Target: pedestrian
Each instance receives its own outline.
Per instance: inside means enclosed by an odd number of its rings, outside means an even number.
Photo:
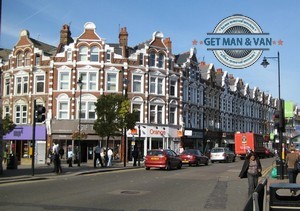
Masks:
[[[137,166],[136,161],[137,163],[138,153],[138,149],[136,145],[135,144],[134,149],[132,152],[132,155],[134,162],[133,161],[133,166]]]
[[[248,156],[246,156],[245,160],[240,173],[239,176],[241,179],[244,178],[248,178],[248,196],[252,195],[254,192],[258,184],[258,177],[262,176],[261,175],[262,169],[261,163],[257,155],[252,151],[251,151]]]
[[[54,171],[57,175],[58,174],[62,173],[61,162],[59,152],[59,144],[54,144],[53,148],[54,158],[53,163],[54,161]]]
[[[112,160],[113,152],[111,148],[109,148],[107,152],[108,161],[107,164],[108,167],[112,166]]]
[[[287,170],[289,181],[289,183],[296,183],[296,179],[298,174],[297,163],[299,161],[299,157],[298,153],[295,152],[296,149],[295,149],[294,145],[291,145],[289,151],[290,149],[290,153],[287,154],[286,159],[287,166]],[[292,194],[292,195],[296,195],[296,191],[292,189],[290,190]]]
[[[101,150],[99,146],[100,145],[97,145],[94,150],[94,168],[96,168],[97,162],[97,160],[100,164],[102,168],[103,166],[103,164],[102,159],[100,154]]]
[[[72,162],[73,154],[72,149],[69,149],[68,152],[68,158],[67,162],[69,167],[72,167]]]
[[[60,159],[62,159],[64,154],[64,150],[63,147],[60,147],[59,150]]]

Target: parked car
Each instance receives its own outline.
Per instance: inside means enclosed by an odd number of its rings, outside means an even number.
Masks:
[[[173,150],[167,149],[153,149],[148,151],[144,161],[145,169],[148,170],[153,167],[154,168],[166,169],[168,170],[176,168],[179,169],[182,167],[182,161],[179,155],[174,152]]]
[[[183,164],[188,164],[190,166],[194,165],[199,166],[201,164],[208,165],[209,159],[208,157],[203,154],[200,150],[196,149],[186,149],[180,154],[180,158],[181,158]]]
[[[269,157],[267,158],[271,157],[274,157],[274,150],[273,150],[266,148],[265,149],[265,157]]]
[[[216,162],[214,161],[225,162],[235,162],[236,154],[228,148],[226,147],[216,147],[211,150],[210,157],[212,163]]]

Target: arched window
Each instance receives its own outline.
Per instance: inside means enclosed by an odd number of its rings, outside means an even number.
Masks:
[[[159,54],[159,56],[158,61],[159,59],[158,63],[158,67],[160,68],[164,68],[164,58],[165,58],[163,54]]]
[[[99,48],[97,46],[93,46],[91,49],[91,54],[90,61],[94,62],[98,62],[99,60]]]
[[[25,57],[25,66],[30,66],[31,63],[30,58],[30,52],[28,51],[26,51],[24,55]]]
[[[155,53],[153,52],[150,53],[149,66],[151,67],[155,66]]]
[[[23,66],[22,61],[22,55],[23,54],[19,53],[17,55],[17,67]]]
[[[87,61],[88,53],[88,48],[85,46],[81,46],[79,49],[79,59],[77,60],[82,61]]]

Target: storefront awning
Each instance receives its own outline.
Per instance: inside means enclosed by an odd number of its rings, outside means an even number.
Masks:
[[[32,140],[33,128],[33,126],[31,125],[17,125],[12,131],[4,136],[3,135],[3,140]],[[35,136],[35,140],[39,140],[41,141],[46,140],[46,126],[44,125],[36,125]]]

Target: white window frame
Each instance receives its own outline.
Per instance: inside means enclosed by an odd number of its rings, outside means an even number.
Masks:
[[[165,91],[165,78],[163,77],[154,76],[150,76],[150,83],[149,92],[152,94],[160,95],[164,95]]]
[[[149,107],[149,117],[150,123],[160,124],[164,124],[165,122],[165,114],[164,110],[165,106],[163,104],[159,104],[151,103]]]
[[[99,47],[97,46],[93,46],[92,48],[91,46],[90,53],[90,61],[93,62],[99,62]]]
[[[63,99],[62,100],[58,100],[57,105],[57,119],[69,119],[70,111],[69,107],[70,105],[69,100]],[[64,110],[65,109],[61,109],[61,105],[66,105],[66,109]]]
[[[85,70],[83,71],[80,70],[77,77],[80,78],[81,76],[82,84],[82,90],[89,91],[97,91],[98,89],[98,71]],[[91,79],[92,75],[94,79],[94,80]],[[78,89],[79,91],[79,86]]]
[[[177,125],[177,106],[172,104],[170,104],[169,113],[169,124],[173,125]],[[173,121],[170,120],[173,119]],[[175,110],[172,110],[173,109]]]
[[[17,124],[27,124],[27,115],[28,105],[23,102],[19,103],[18,102],[15,106],[14,118],[14,122]],[[20,111],[17,111],[18,110]]]
[[[45,74],[36,74],[35,77],[35,93],[45,93]],[[44,84],[42,85],[43,87],[43,91],[38,91],[38,86],[39,88],[38,84],[40,83]],[[38,80],[38,77],[41,77],[42,75],[43,79],[44,80]]]
[[[24,55],[24,66],[30,66],[31,64],[31,58],[30,53],[31,55],[30,51],[26,51]]]
[[[59,71],[58,84],[58,90],[68,90],[69,92],[70,88],[70,83],[71,85],[70,81],[71,81],[70,71]],[[63,75],[66,75],[68,78],[66,80],[62,80],[61,76]],[[65,85],[63,86],[62,87],[62,82]],[[62,88],[65,87],[67,88]]]
[[[16,75],[15,78],[15,94],[17,95],[28,94],[29,88],[29,76],[27,75]],[[20,85],[20,92],[18,92],[18,85]],[[19,83],[18,80],[18,79],[20,79]],[[25,80],[26,79],[28,80]]]
[[[178,87],[177,82],[178,84],[178,81],[174,79],[170,79],[170,89],[169,87],[170,91],[170,94],[169,92],[170,96],[175,97],[177,97],[178,88],[176,87]],[[174,94],[172,94],[172,88],[174,90]],[[174,81],[175,83],[176,84],[173,83]]]
[[[105,90],[108,92],[117,92],[118,88],[118,73],[116,72],[111,71],[107,71],[105,75],[106,79]],[[115,75],[115,81],[109,81],[109,75]],[[111,86],[116,88],[114,89],[108,88]]]
[[[23,55],[21,52],[17,54],[17,67],[19,67],[23,66]]]
[[[80,46],[79,51],[78,61],[84,62],[88,61],[88,47],[86,46]]]
[[[156,54],[153,52],[151,52],[149,56],[149,67],[155,67],[156,65]]]
[[[139,74],[132,74],[132,92],[135,93],[143,93],[144,91],[143,79],[144,79],[143,75]],[[136,78],[136,77],[140,77],[141,78]],[[136,89],[139,87],[139,90]]]
[[[164,68],[165,60],[165,55],[161,53],[160,53],[158,57],[158,67],[160,68]]]
[[[11,85],[10,81],[10,77],[5,77],[4,80],[4,94],[5,96],[9,96],[11,91],[10,88],[11,88],[10,83]]]

